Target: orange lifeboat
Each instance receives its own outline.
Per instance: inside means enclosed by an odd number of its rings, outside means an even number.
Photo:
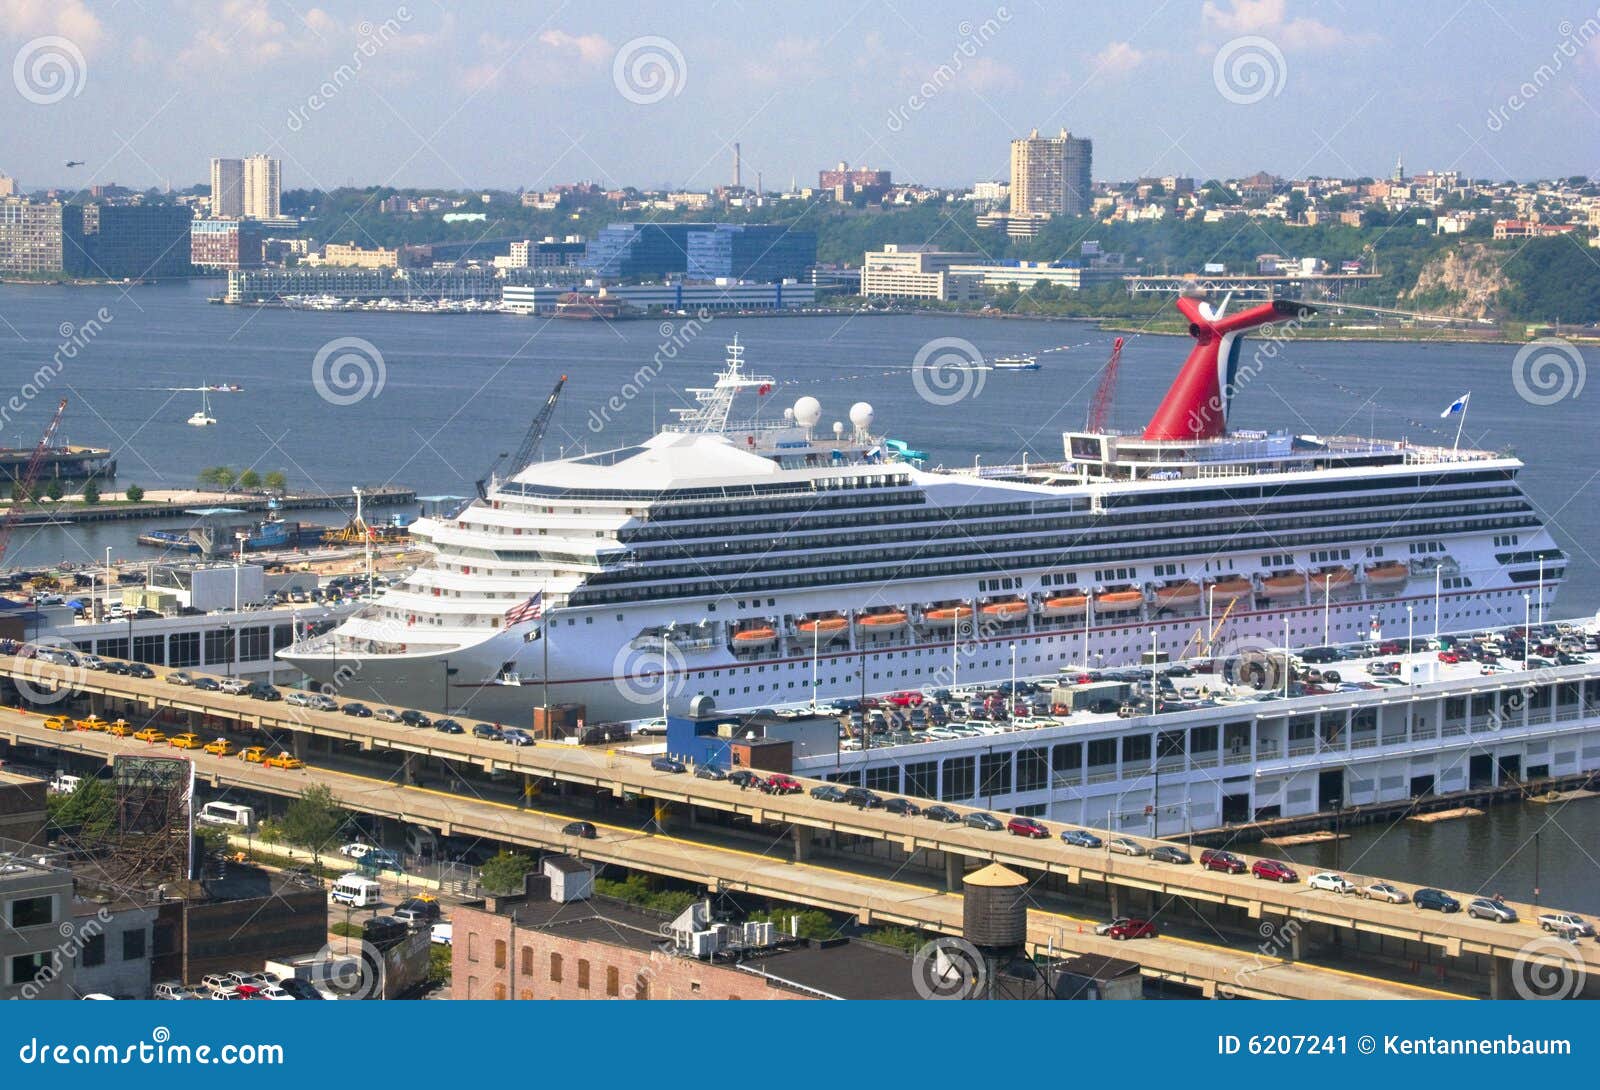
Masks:
[[[1016,621],[1025,618],[1028,612],[1028,604],[1018,599],[1011,599],[984,604],[980,609],[985,618],[1005,622]]]
[[[1155,589],[1154,596],[1157,606],[1165,608],[1179,608],[1191,606],[1199,602],[1201,595],[1201,587],[1196,583],[1191,581],[1162,586]]]
[[[731,639],[736,648],[756,648],[769,645],[775,641],[777,637],[776,630],[769,626],[753,626],[737,631]]]
[[[924,614],[924,622],[930,626],[939,627],[947,627],[962,622],[969,621],[974,616],[971,606],[959,605],[940,607],[927,610]]]
[[[1350,568],[1340,567],[1316,573],[1310,578],[1313,589],[1320,592],[1324,591],[1337,592],[1345,589],[1352,585],[1354,578],[1354,573]]]
[[[829,641],[842,635],[848,629],[848,622],[842,617],[835,615],[803,619],[797,623],[797,630],[802,636]]]
[[[859,628],[869,632],[887,632],[896,630],[906,625],[908,617],[905,612],[897,610],[888,610],[879,612],[867,613],[858,617],[856,622]]]
[[[1082,615],[1086,611],[1088,599],[1086,595],[1080,594],[1049,597],[1044,603],[1043,612],[1046,617],[1065,617]]]
[[[1209,585],[1212,603],[1225,603],[1232,600],[1251,597],[1255,590],[1247,579],[1237,576],[1219,580]]]
[[[1295,597],[1303,594],[1307,584],[1307,578],[1302,572],[1265,577],[1262,581],[1262,588],[1265,596],[1272,599]]]
[[[1135,590],[1122,590],[1102,593],[1095,596],[1095,607],[1098,612],[1106,613],[1124,611],[1139,608],[1145,602],[1142,592]]]
[[[1404,584],[1410,577],[1409,567],[1404,563],[1392,561],[1366,567],[1366,579],[1369,584],[1384,587],[1390,587]]]

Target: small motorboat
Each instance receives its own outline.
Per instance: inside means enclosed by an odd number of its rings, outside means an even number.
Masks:
[[[776,640],[777,636],[776,630],[769,626],[753,626],[739,630],[733,635],[732,642],[736,648],[754,648],[763,647],[771,644]]]
[[[996,358],[992,364],[992,369],[996,371],[1035,371],[1040,370],[1040,364],[1034,356],[1012,356]]]

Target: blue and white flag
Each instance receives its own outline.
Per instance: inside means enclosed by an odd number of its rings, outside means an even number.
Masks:
[[[1453,402],[1440,414],[1441,418],[1447,418],[1453,415],[1464,413],[1467,409],[1470,398],[1470,391]]]

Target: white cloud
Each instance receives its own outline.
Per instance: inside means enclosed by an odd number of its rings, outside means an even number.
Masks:
[[[1375,40],[1369,35],[1356,35],[1309,17],[1290,18],[1285,0],[1232,0],[1226,8],[1213,0],[1207,0],[1202,6],[1202,19],[1208,28],[1232,35],[1256,34],[1268,38],[1281,47],[1313,49],[1363,43]]]
[[[777,40],[764,56],[753,57],[742,65],[742,74],[748,82],[764,85],[773,85],[795,81],[808,81],[822,76],[823,70],[820,39],[787,36]]]
[[[97,45],[104,30],[97,16],[86,7],[82,0],[0,0],[0,33],[10,32],[7,36],[28,38],[45,35],[57,35],[68,39],[86,53]]]
[[[1155,54],[1149,51],[1139,49],[1126,41],[1113,41],[1092,57],[1094,69],[1103,74],[1119,75],[1132,71],[1153,58]]]
[[[575,54],[582,63],[592,65],[609,64],[615,49],[606,38],[598,34],[575,35],[559,30],[548,30],[539,35],[539,42],[560,52]]]

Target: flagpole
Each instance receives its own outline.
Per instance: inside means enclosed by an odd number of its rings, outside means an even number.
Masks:
[[[1458,423],[1458,427],[1452,449],[1453,453],[1457,453],[1467,410],[1467,406],[1463,406]]]
[[[541,614],[539,620],[543,660],[541,682],[542,686],[543,724],[547,737],[550,736],[549,670],[549,651],[550,637],[545,630],[549,627],[548,620],[550,609],[544,598],[545,585],[542,585],[540,594]]]

